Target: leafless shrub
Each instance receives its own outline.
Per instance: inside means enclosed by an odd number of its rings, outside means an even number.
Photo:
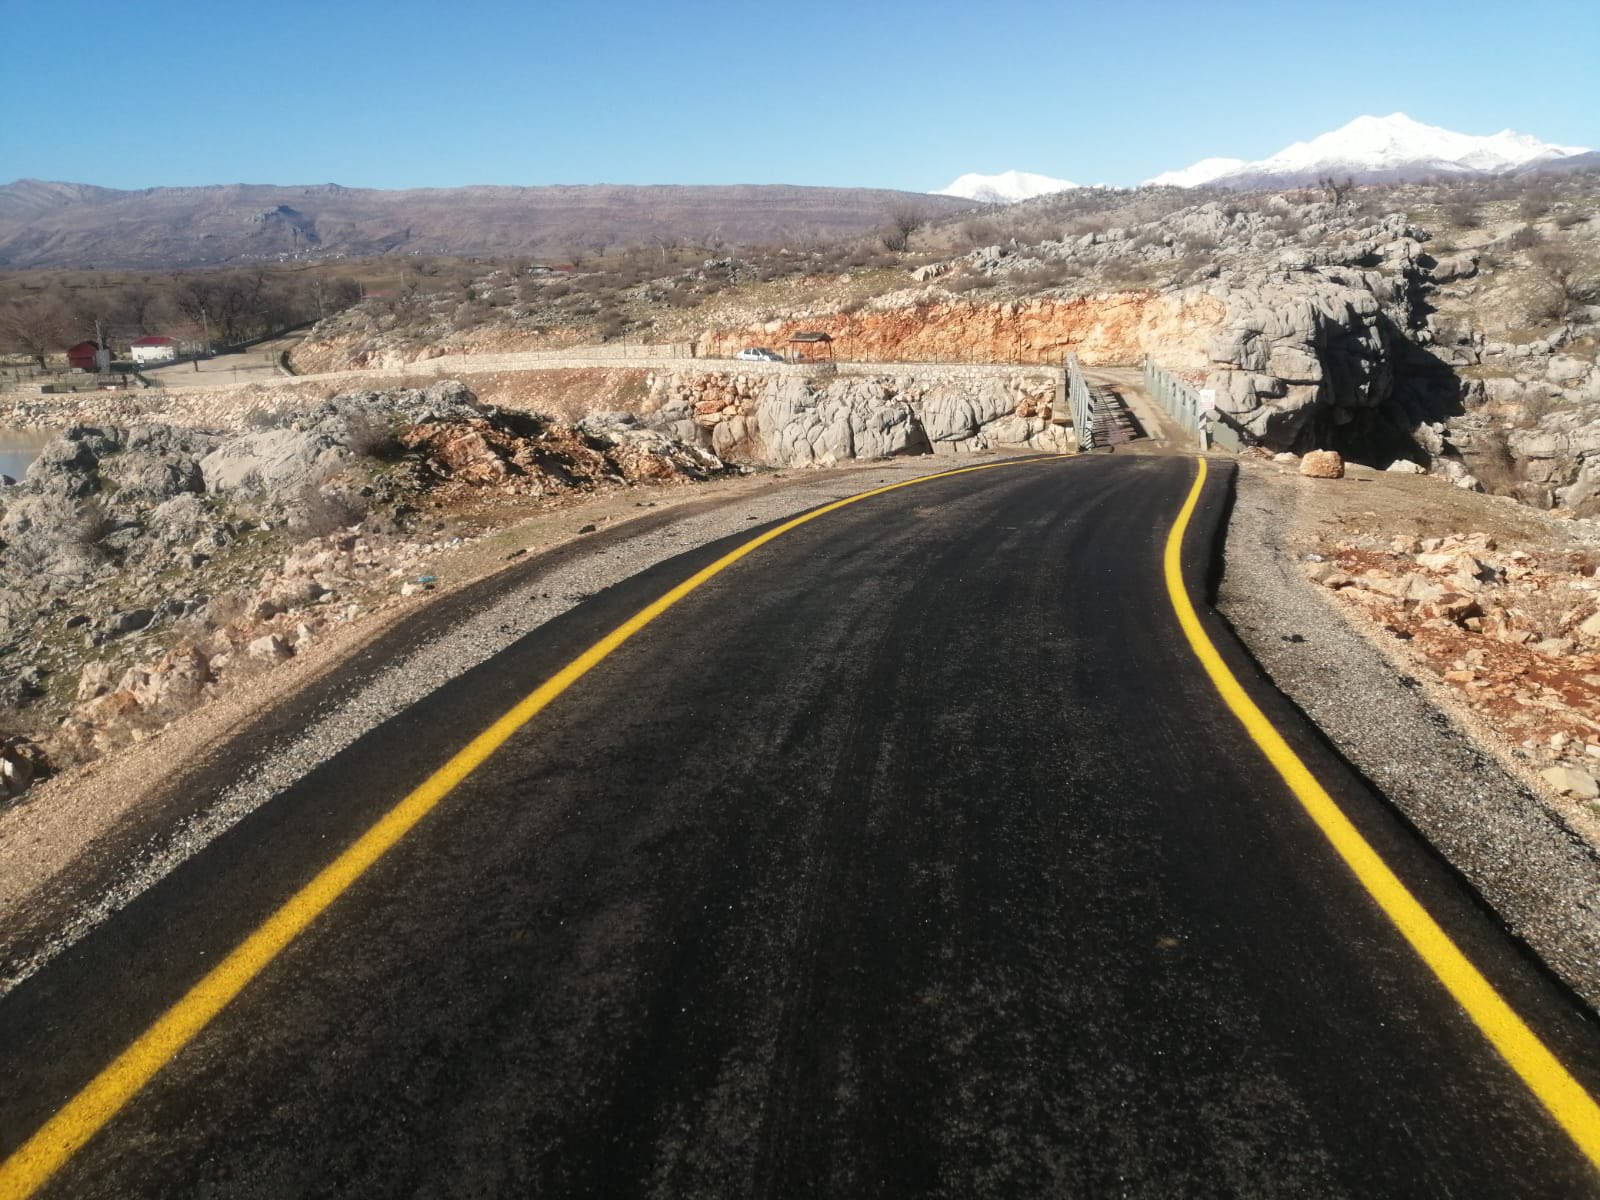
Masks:
[[[959,230],[962,241],[968,248],[992,245],[1003,241],[1005,236],[997,222],[989,218],[972,218],[963,222]]]
[[[1460,196],[1451,199],[1441,207],[1441,214],[1450,225],[1459,230],[1477,230],[1485,224],[1480,206],[1469,197]]]
[[[1518,204],[1518,213],[1525,221],[1535,221],[1549,213],[1554,203],[1554,191],[1547,185],[1536,185],[1524,193]]]
[[[1517,461],[1509,446],[1506,432],[1498,427],[1491,427],[1475,434],[1472,440],[1472,455],[1469,465],[1470,470],[1479,480],[1487,492],[1494,495],[1511,495],[1520,479]]]
[[[1542,235],[1533,225],[1523,225],[1507,237],[1502,244],[1508,249],[1514,251],[1526,251],[1538,245],[1543,239]]]
[[[289,527],[305,537],[323,537],[361,522],[367,514],[367,506],[361,498],[345,489],[321,487],[308,483],[294,497],[289,506]]]
[[[1547,320],[1562,322],[1569,320],[1584,306],[1600,295],[1600,286],[1570,243],[1548,243],[1536,249],[1531,256],[1531,263],[1541,292],[1534,305],[1534,315]]]
[[[376,459],[392,459],[400,453],[402,448],[398,439],[399,430],[391,424],[365,412],[353,414],[347,418],[345,439],[352,452],[358,457]]]

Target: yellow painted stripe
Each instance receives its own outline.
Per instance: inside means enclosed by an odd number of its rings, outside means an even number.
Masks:
[[[0,1200],[19,1200],[34,1193],[204,1028],[313,921],[518,730],[619,647],[685,597],[729,567],[782,535],[844,507],[910,486],[996,468],[1056,461],[1056,457],[1015,460],[959,469],[876,488],[819,507],[752,538],[677,585],[604,636],[488,727],[420,786],[405,797],[262,924],[0,1165]]]
[[[1251,699],[1224,662],[1200,622],[1183,583],[1180,558],[1183,537],[1201,495],[1207,475],[1206,461],[1200,458],[1196,480],[1170,532],[1165,549],[1164,567],[1168,594],[1186,638],[1222,698],[1338,854],[1381,909],[1498,1052],[1596,1168],[1600,1170],[1600,1107],[1474,966],[1374,850]]]

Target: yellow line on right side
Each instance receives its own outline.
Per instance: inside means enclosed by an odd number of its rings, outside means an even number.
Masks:
[[[1190,646],[1225,702],[1335,850],[1386,915],[1501,1056],[1571,1138],[1593,1166],[1600,1171],[1600,1107],[1469,960],[1369,844],[1241,686],[1205,632],[1184,585],[1181,568],[1181,543],[1204,486],[1208,469],[1202,457],[1193,487],[1171,530],[1165,547],[1164,570],[1169,597]]]

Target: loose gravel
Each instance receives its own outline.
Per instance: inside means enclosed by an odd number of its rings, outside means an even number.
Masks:
[[[1294,532],[1321,516],[1308,508],[1300,479],[1241,463],[1217,606],[1278,687],[1295,702],[1463,876],[1509,928],[1593,1008],[1600,1009],[1600,854],[1495,759],[1493,750],[1479,742],[1443,690],[1409,675],[1349,623],[1328,597],[1305,577]]]

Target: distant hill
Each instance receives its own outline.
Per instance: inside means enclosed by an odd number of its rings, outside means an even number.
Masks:
[[[863,233],[885,224],[890,211],[913,207],[935,217],[973,206],[971,200],[886,190],[775,185],[659,186],[592,185],[395,190],[355,189],[332,184],[303,186],[237,185],[123,191],[73,183],[23,180],[0,187],[0,267],[174,268],[277,260],[282,257],[350,257],[392,253],[555,257],[658,242],[782,243]]]

